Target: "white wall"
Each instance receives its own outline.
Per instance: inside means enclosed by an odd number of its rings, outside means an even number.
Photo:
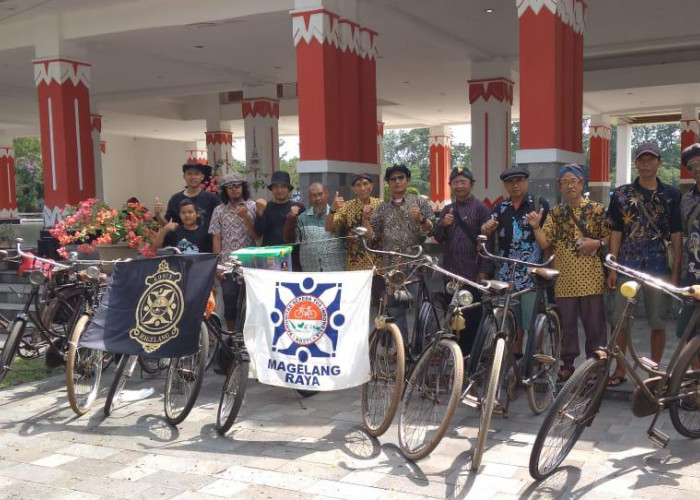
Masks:
[[[102,139],[106,141],[106,153],[102,156],[105,201],[113,206],[121,206],[128,198],[135,196],[144,204],[152,208],[157,195],[165,204],[172,194],[184,187],[181,166],[187,159],[186,150],[196,148],[194,142],[103,135]]]

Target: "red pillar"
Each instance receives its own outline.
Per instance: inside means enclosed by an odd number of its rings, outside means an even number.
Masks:
[[[435,209],[442,209],[450,198],[449,178],[451,167],[451,155],[450,138],[445,127],[433,127],[430,129],[429,140],[430,164],[430,199]]]
[[[590,125],[590,175],[589,179],[590,197],[594,200],[606,205],[609,199],[610,183],[609,179],[610,169],[610,152],[611,130],[610,126],[600,125]]]
[[[695,143],[700,142],[699,136],[700,134],[700,123],[697,118],[697,113],[696,115],[696,119],[681,119],[681,152],[687,147]],[[683,165],[681,165],[680,172],[680,183],[682,191],[687,191],[695,182],[691,172]]]
[[[63,59],[34,60],[34,75],[38,96],[45,189],[44,222],[46,226],[52,226],[61,219],[65,205],[75,205],[84,200],[95,196],[95,181],[89,98],[90,72],[90,65],[79,61]]]
[[[0,219],[6,220],[9,219],[18,219],[18,214],[14,166],[14,152],[12,146],[0,146]]]
[[[225,172],[227,167],[231,165],[232,146],[233,136],[232,131],[224,131],[219,130],[215,131],[209,131],[205,132],[205,136],[207,149],[207,160],[209,165],[215,170],[220,167]]]

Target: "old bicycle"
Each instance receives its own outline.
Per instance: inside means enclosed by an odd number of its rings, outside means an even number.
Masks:
[[[620,288],[620,292],[626,299],[625,309],[607,345],[600,348],[594,356],[578,367],[557,396],[539,431],[530,456],[529,471],[534,479],[541,480],[552,474],[567,456],[585,429],[592,424],[599,410],[610,376],[611,363],[615,360],[623,367],[635,387],[631,402],[632,413],[637,417],[654,416],[647,431],[647,437],[656,445],[665,447],[671,438],[655,426],[660,415],[665,409],[669,410],[673,426],[681,434],[690,438],[700,438],[700,336],[696,335],[700,319],[700,286],[679,288],[649,275],[618,264],[612,255],[607,255],[606,266],[634,279],[624,283]],[[661,367],[650,359],[638,355],[631,341],[628,345],[633,364],[617,346],[617,339],[622,332],[629,331],[636,297],[641,287],[640,283],[662,291],[679,301],[693,301],[696,306],[681,339],[678,344],[667,367]],[[637,367],[649,376],[645,380],[635,371]]]

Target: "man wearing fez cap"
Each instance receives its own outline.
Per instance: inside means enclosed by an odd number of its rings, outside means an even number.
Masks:
[[[686,286],[700,284],[700,143],[696,143],[689,146],[682,151],[681,158],[682,167],[686,168],[691,172],[696,184],[681,198],[681,213],[683,232],[684,248],[681,277],[681,285]],[[695,304],[685,304],[677,322],[676,334],[680,338],[683,334],[694,309]]]
[[[197,209],[202,224],[207,231],[213,211],[219,204],[220,200],[217,194],[205,190],[203,184],[205,178],[211,174],[211,166],[193,162],[182,164],[183,178],[186,184],[185,189],[172,195],[167,205],[165,216],[162,215],[163,209],[163,204],[157,196],[154,208],[155,215],[160,224],[164,226],[170,221],[182,224],[179,214],[180,204],[184,199],[189,198],[194,204]]]
[[[471,171],[465,168],[453,168],[450,175],[450,186],[454,199],[453,203],[444,207],[435,225],[434,236],[438,242],[443,243],[444,267],[449,271],[473,281],[480,281],[488,278],[493,270],[492,262],[478,256],[476,245],[481,226],[489,219],[489,210],[485,204],[472,195],[472,189],[475,181]],[[470,352],[481,318],[481,308],[473,308],[465,311],[466,329],[460,333],[460,346],[465,356]],[[470,289],[476,303],[481,296],[477,289]]]
[[[490,219],[481,228],[482,234],[489,235],[495,231],[499,255],[532,263],[540,263],[542,259],[542,251],[536,240],[533,230],[526,219],[527,215],[533,212],[541,213],[540,225],[543,225],[549,212],[549,203],[540,196],[534,196],[529,193],[529,171],[524,167],[516,165],[503,172],[500,176],[509,197],[492,208]],[[533,290],[520,296],[519,303],[514,309],[518,317],[519,329],[515,354],[522,354],[522,332],[530,328],[532,315],[535,303],[536,294]],[[524,267],[516,265],[515,281],[516,291],[534,288],[534,283]],[[511,265],[501,265],[498,279],[509,282]]]
[[[633,183],[619,186],[612,195],[608,210],[608,222],[612,231],[610,238],[610,251],[622,265],[665,279],[677,284],[679,279],[682,251],[682,224],[680,207],[681,195],[677,189],[664,183],[656,176],[662,162],[660,147],[654,141],[638,145],[634,152],[634,163],[639,175]],[[665,326],[668,303],[665,293],[644,285],[642,290],[647,316],[647,322],[651,330],[650,341],[651,359],[657,363],[661,361],[665,344]],[[613,295],[615,308],[609,322],[614,326],[621,316],[625,305],[625,299],[616,291]],[[607,280],[608,286],[615,291],[627,278],[609,270]],[[615,387],[625,381],[624,367],[618,365],[608,384]],[[627,332],[623,332],[617,342],[624,353],[627,343]],[[673,249],[673,262],[669,269],[668,258],[668,248]]]

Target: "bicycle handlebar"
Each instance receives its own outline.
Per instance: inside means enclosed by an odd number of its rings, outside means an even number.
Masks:
[[[554,261],[555,255],[551,255],[544,263],[535,263],[523,261],[516,259],[508,258],[491,254],[487,249],[485,244],[488,239],[486,235],[479,235],[477,238],[477,250],[481,256],[490,260],[498,261],[521,265],[527,267],[542,268],[547,267]]]
[[[466,285],[472,286],[482,292],[488,293],[490,291],[490,287],[479,284],[468,279],[453,273],[441,267],[430,257],[426,257],[425,261],[422,265],[449,277],[454,280]]]
[[[367,246],[366,239],[367,229],[361,226],[353,229],[354,237],[359,238],[362,242],[363,246],[365,250],[371,253],[411,259],[418,259],[423,253],[423,249],[421,245],[417,245],[418,249],[418,253],[414,255],[408,254],[403,254],[398,252],[381,250],[372,249]]]
[[[688,296],[700,301],[700,285],[693,285],[686,287],[677,287],[658,278],[622,265],[617,262],[615,256],[608,254],[605,259],[605,266],[615,271],[641,281],[645,284],[666,293],[677,300],[681,301],[682,299],[678,297],[679,295]]]
[[[22,250],[21,245],[24,240],[21,238],[15,238],[16,246],[16,250],[19,257],[31,259],[37,262],[52,266],[60,270],[70,269],[70,266],[62,264],[50,259],[46,259],[27,253]]]

